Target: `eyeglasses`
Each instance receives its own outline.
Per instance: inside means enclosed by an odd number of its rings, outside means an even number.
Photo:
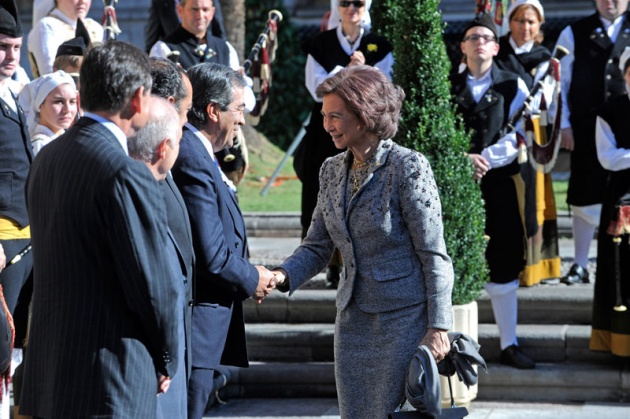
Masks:
[[[471,34],[473,35],[466,36],[463,41],[469,41],[476,42],[483,38],[484,42],[484,43],[495,42],[496,40],[495,36],[489,35],[485,35]]]
[[[350,7],[348,6],[353,5],[356,9],[361,8],[365,6],[365,2],[363,1],[340,1],[339,4],[340,7],[345,8]]]

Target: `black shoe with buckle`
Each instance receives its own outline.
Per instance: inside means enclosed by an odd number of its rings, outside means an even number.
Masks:
[[[560,282],[568,285],[579,284],[589,284],[589,275],[588,270],[577,264],[573,264],[567,274],[561,278]]]
[[[501,363],[515,368],[522,369],[534,369],[536,365],[534,361],[522,352],[517,345],[511,345],[505,349],[501,352],[500,361]]]

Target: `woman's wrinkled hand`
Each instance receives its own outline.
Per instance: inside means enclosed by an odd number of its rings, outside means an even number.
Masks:
[[[419,345],[425,345],[430,351],[434,357],[437,363],[438,362],[442,361],[449,352],[451,347],[449,339],[446,330],[435,329],[430,327]]]

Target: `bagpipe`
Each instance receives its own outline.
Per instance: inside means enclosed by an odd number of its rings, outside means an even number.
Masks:
[[[267,24],[264,30],[258,37],[247,58],[244,62],[243,66],[245,73],[251,75],[253,82],[253,91],[256,98],[256,107],[248,114],[248,119],[254,127],[258,124],[261,116],[266,112],[270,88],[272,84],[272,71],[271,64],[275,59],[278,45],[277,40],[278,23],[282,21],[283,17],[279,11],[274,9],[268,13],[268,17]]]
[[[518,162],[522,164],[528,162],[537,170],[544,173],[549,173],[554,167],[560,147],[560,132],[562,108],[562,101],[560,75],[560,61],[569,51],[562,46],[557,46],[554,55],[549,61],[548,70],[537,81],[522,105],[510,118],[507,125],[507,133],[516,131],[518,151]],[[549,116],[544,92],[545,84],[549,79],[553,84],[553,102],[555,106],[555,115],[552,128],[548,138]],[[532,103],[540,93],[539,115],[534,115]],[[523,118],[525,125],[525,137],[515,128]],[[538,130],[535,126],[538,121]]]
[[[101,24],[104,30],[104,41],[111,40],[115,40],[117,36],[121,34],[121,30],[118,25],[116,15],[115,9],[114,5],[119,1],[117,0],[103,0],[104,6],[103,15],[102,19]]]
[[[278,44],[277,37],[278,23],[282,21],[283,17],[279,11],[274,9],[269,12],[266,26],[264,30],[258,37],[243,65],[244,72],[252,78],[253,84],[252,88],[256,101],[254,109],[245,116],[252,126],[257,126],[266,110],[272,81],[272,70],[271,65],[275,58]],[[246,142],[241,129],[232,146],[215,153],[222,169],[228,178],[237,186],[242,180],[248,165],[248,156]],[[178,57],[168,57],[173,59]]]

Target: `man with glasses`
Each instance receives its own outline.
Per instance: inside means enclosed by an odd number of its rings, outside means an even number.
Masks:
[[[273,274],[263,267],[251,265],[248,261],[247,238],[244,220],[237,203],[216,163],[214,153],[232,145],[234,137],[244,123],[244,79],[239,73],[221,64],[203,63],[193,67],[188,71],[193,93],[193,102],[182,137],[179,156],[172,170],[173,177],[184,199],[190,218],[196,262],[191,338],[192,368],[189,380],[188,399],[188,419],[202,419],[212,395],[214,372],[220,365],[248,367],[242,301],[252,296],[259,302],[270,293],[275,285]]]
[[[501,360],[504,364],[523,369],[535,368],[535,363],[520,350],[516,336],[517,312],[517,291],[519,284],[519,275],[525,264],[525,233],[522,220],[519,195],[524,195],[524,183],[520,175],[520,169],[517,159],[518,150],[516,132],[506,129],[510,118],[522,105],[529,94],[525,82],[512,73],[500,70],[493,61],[499,50],[496,27],[490,14],[485,14],[474,19],[467,27],[461,45],[466,62],[466,70],[456,76],[452,83],[455,103],[467,127],[472,133],[471,144],[468,155],[473,167],[473,176],[480,184],[486,212],[486,222],[485,233],[489,238],[486,256],[490,272],[490,281],[485,288],[491,298],[495,320],[499,329],[501,349]]]

